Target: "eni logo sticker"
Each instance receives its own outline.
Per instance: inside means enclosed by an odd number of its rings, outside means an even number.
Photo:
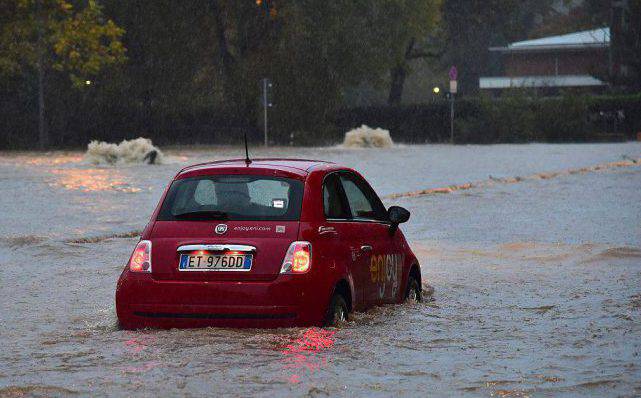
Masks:
[[[386,255],[374,255],[371,257],[370,270],[371,281],[379,286],[379,299],[387,296],[386,291],[388,291],[388,296],[391,298],[395,298],[398,292],[400,278],[398,277],[404,261],[404,254],[390,254]],[[390,289],[386,288],[390,285]]]
[[[226,233],[227,229],[228,228],[226,224],[217,224],[215,228],[215,233],[221,235],[225,233]]]

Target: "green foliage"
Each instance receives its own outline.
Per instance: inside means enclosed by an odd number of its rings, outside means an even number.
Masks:
[[[117,25],[126,31],[121,40],[127,51],[127,61],[113,74],[105,76],[97,94],[104,103],[125,103],[145,114],[151,115],[156,112],[173,113],[195,112],[202,107],[221,109],[225,102],[220,71],[216,69],[217,53],[215,36],[212,27],[214,23],[211,8],[214,1],[197,0],[180,2],[165,0],[156,0],[147,2],[133,1],[103,0],[105,15],[109,15]]]
[[[379,53],[380,49],[369,43],[376,43],[376,31],[370,27],[373,23],[374,15],[368,15],[367,1],[334,0],[326,2],[319,2],[311,0],[285,2],[279,14],[281,25],[281,34],[274,48],[274,55],[270,58],[275,61],[269,70],[275,84],[275,104],[274,113],[277,128],[281,135],[287,135],[290,128],[318,133],[331,113],[340,107],[342,102],[342,90],[351,85],[357,84],[369,75],[376,78],[383,72],[386,56]]]
[[[297,142],[310,142],[328,130],[335,112],[344,105],[344,92],[364,82],[382,89],[391,67],[406,62],[407,43],[413,40],[420,42],[434,29],[440,17],[440,0],[240,0],[213,0],[133,2],[102,0],[104,9],[93,0],[0,0],[0,73],[5,83],[19,75],[33,83],[39,64],[45,69],[45,101],[48,111],[47,123],[57,144],[70,142],[73,128],[81,129],[80,141],[89,140],[88,134],[121,134],[120,132],[88,131],[90,125],[95,129],[116,129],[119,123],[95,110],[114,111],[115,115],[136,114],[136,128],[152,135],[154,129],[165,130],[172,120],[183,119],[192,112],[200,124],[193,129],[222,120],[216,116],[205,122],[195,115],[202,109],[211,110],[214,115],[225,115],[234,123],[259,129],[261,124],[260,79],[267,77],[273,81],[273,106],[270,110],[271,137],[276,142],[289,142],[290,131],[305,131],[311,137],[298,137]],[[75,94],[62,80],[70,78],[74,87],[85,87]],[[21,89],[13,84],[5,98]],[[32,105],[22,109],[32,115],[36,110]],[[84,120],[76,109],[85,108]]]
[[[0,7],[4,19],[0,34],[0,71],[7,75],[17,74],[35,68],[41,58],[45,68],[50,67],[58,71],[67,73],[76,86],[84,84],[85,80],[97,75],[103,68],[123,62],[125,58],[125,50],[120,40],[124,32],[110,20],[103,20],[101,7],[93,0],[89,1],[85,8],[76,10],[71,2],[63,0],[1,0]]]
[[[486,71],[491,62],[490,55],[487,51],[488,47],[503,45],[511,41],[524,39],[536,26],[537,21],[551,12],[553,1],[549,0],[444,0],[443,9],[443,22],[446,52],[442,60],[445,65],[457,65],[459,70],[459,92],[464,95],[476,94],[478,90],[478,79],[482,72]]]
[[[539,98],[530,96],[524,90],[496,100],[486,97],[459,100],[456,104],[455,139],[456,143],[479,143],[483,144],[525,142],[576,142],[633,139],[641,129],[641,95],[621,96],[578,96],[571,93],[555,98]],[[395,142],[447,142],[449,138],[449,103],[444,101],[424,105],[397,107],[373,107],[341,110],[335,122],[341,132],[365,124],[389,129]]]
[[[481,111],[486,116],[484,129],[489,135],[488,142],[527,142],[534,139],[533,125],[535,116],[533,110],[531,98],[528,96],[528,92],[523,90],[511,90],[499,100],[495,101],[485,99],[480,101],[481,107]]]
[[[97,76],[103,68],[120,63],[125,60],[125,49],[120,39],[124,31],[111,20],[102,21],[101,9],[94,0],[91,0],[84,9],[60,21],[53,37],[53,49],[55,56],[53,66],[57,71],[68,71],[75,86],[85,84],[86,77]]]
[[[389,69],[403,58],[407,43],[412,37],[423,36],[433,29],[439,17],[439,0],[332,0],[321,2],[315,0],[279,1],[276,6],[267,2],[262,4],[270,7],[268,12],[248,6],[246,2],[220,1],[220,8],[225,11],[223,19],[226,47],[233,62],[233,70],[225,70],[225,65],[219,65],[223,79],[234,82],[225,91],[227,104],[236,107],[241,112],[256,108],[259,95],[259,79],[269,77],[274,83],[274,99],[273,118],[275,139],[287,141],[290,131],[295,130],[309,131],[313,134],[322,131],[328,120],[342,106],[344,91],[365,81],[380,85]],[[223,51],[219,45],[216,51]]]
[[[440,9],[442,5],[442,0],[387,0],[375,2],[368,2],[376,14],[374,23],[378,40],[374,41],[374,46],[378,41],[382,53],[387,55],[386,59],[389,67],[398,62],[406,62],[406,51],[408,43],[413,39],[418,40],[420,44],[432,33],[436,30],[441,19]],[[396,21],[403,21],[403,23],[396,23]]]
[[[590,113],[588,107],[588,98],[581,96],[577,96],[570,93],[557,98],[548,98],[537,101],[532,110],[535,117],[533,128],[536,132],[536,138],[541,141],[558,142],[569,142],[584,141],[588,137],[595,132],[594,126],[589,124],[588,117]],[[598,117],[596,114],[592,117]]]
[[[614,41],[614,50],[617,58],[626,66],[627,70],[623,77],[624,82],[627,86],[629,92],[641,92],[641,0],[628,0],[628,9],[623,17],[627,21],[618,37],[615,34]]]
[[[273,108],[269,109],[270,135],[273,142],[287,144],[293,130],[295,144],[337,143],[347,129],[364,123],[390,129],[397,139],[412,142],[440,142],[449,140],[449,107],[447,103],[415,106],[378,107],[344,111],[346,93],[360,86],[382,90],[388,85],[401,87],[414,59],[431,55],[435,37],[442,38],[446,53],[440,60],[444,66],[458,65],[462,95],[471,94],[478,85],[478,75],[491,63],[486,48],[529,36],[549,13],[551,0],[197,0],[181,2],[158,0],[151,2],[103,0],[100,5],[94,0],[0,0],[0,143],[0,147],[33,141],[38,123],[37,88],[46,87],[47,122],[55,145],[81,146],[93,138],[117,140],[144,133],[160,143],[237,142],[243,132],[258,141],[262,128],[261,79],[267,77],[273,81]],[[534,99],[526,92],[514,92],[502,98],[457,99],[456,140],[460,142],[507,142],[584,140],[605,127],[593,117],[604,104],[586,98],[566,96],[559,99]],[[638,30],[632,29],[627,46],[629,60],[638,59]],[[45,72],[44,84],[38,84],[39,65]],[[638,12],[640,0],[630,0],[632,12]],[[637,122],[625,123],[626,135]],[[632,105],[615,103],[611,107]]]

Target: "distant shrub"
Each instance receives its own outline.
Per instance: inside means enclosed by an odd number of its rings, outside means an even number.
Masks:
[[[534,105],[533,114],[535,118],[534,127],[536,130],[537,141],[556,142],[573,142],[590,140],[594,133],[593,128],[589,123],[587,102],[585,97],[567,96],[556,98],[547,98],[537,101]]]
[[[587,96],[567,95],[545,98],[536,97],[525,91],[513,91],[499,98],[484,97],[457,99],[455,106],[455,143],[468,143],[574,142],[632,139],[641,128],[641,94],[629,96]],[[394,142],[422,143],[427,142],[447,142],[450,138],[450,105],[446,100],[429,104],[394,107],[373,107],[344,109],[338,113],[335,122],[340,130],[347,131],[362,124],[389,129]]]
[[[455,143],[539,142],[577,142],[633,139],[641,129],[641,94],[631,95],[586,96],[568,95],[551,98],[537,97],[526,91],[514,91],[500,98],[479,97],[475,98],[457,98],[455,105]],[[54,146],[83,148],[92,140],[116,142],[142,135],[151,138],[156,145],[240,144],[245,132],[252,143],[263,142],[262,113],[257,111],[248,118],[231,110],[202,105],[189,107],[152,105],[146,106],[134,101],[104,101],[96,103],[79,101],[69,103],[61,101],[50,104],[48,125]],[[269,138],[272,144],[310,146],[340,144],[346,132],[365,124],[371,127],[389,130],[393,141],[403,143],[436,143],[450,141],[450,103],[444,99],[427,104],[398,106],[377,106],[343,109],[331,115],[322,115],[323,122],[312,122],[308,120],[281,120],[275,115],[270,114]],[[17,86],[11,90],[12,97],[0,97],[0,149],[31,149],[37,140],[37,127],[36,108],[25,87]]]
[[[526,92],[519,90],[514,90],[497,100],[491,100],[484,98],[480,99],[481,109],[481,115],[484,116],[485,124],[481,130],[485,132],[490,138],[489,142],[527,142],[536,140],[537,131],[535,124],[535,111],[533,102]]]

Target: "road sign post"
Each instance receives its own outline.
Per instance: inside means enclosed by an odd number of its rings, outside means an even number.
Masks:
[[[455,109],[454,105],[455,101],[455,96],[457,93],[458,85],[457,77],[458,79],[458,72],[456,66],[452,66],[449,72],[450,84],[449,96],[450,102],[450,143],[453,144],[454,142],[454,115]]]
[[[454,142],[454,94],[450,93],[450,143],[453,144]]]

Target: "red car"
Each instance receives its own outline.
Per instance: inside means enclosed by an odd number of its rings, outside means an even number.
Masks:
[[[234,327],[272,327],[331,325],[344,321],[352,310],[363,310],[375,305],[421,299],[421,273],[419,264],[398,226],[409,219],[409,211],[395,205],[386,210],[378,196],[360,174],[351,169],[323,161],[283,159],[257,159],[250,162],[242,159],[207,163],[186,167],[178,173],[163,195],[117,284],[116,309],[120,326],[126,329],[148,327],[162,328],[219,326]]]

